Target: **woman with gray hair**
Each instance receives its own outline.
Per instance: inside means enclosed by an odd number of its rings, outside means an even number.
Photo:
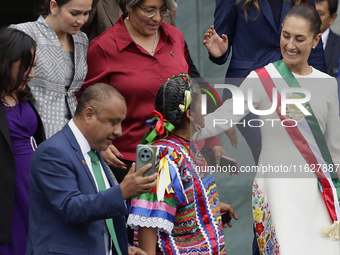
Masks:
[[[114,142],[115,147],[111,146],[104,159],[113,169],[119,182],[128,173],[122,169],[129,169],[135,158],[136,145],[140,143],[147,128],[145,123],[153,109],[153,105],[156,94],[161,85],[169,78],[178,73],[188,73],[189,69],[187,61],[184,38],[181,32],[176,27],[163,23],[164,18],[170,15],[177,7],[175,0],[119,0],[119,5],[123,13],[116,24],[91,41],[88,53],[88,73],[84,84],[78,95],[79,97],[83,90],[95,83],[101,82],[106,83],[114,87],[125,97],[128,109],[126,118],[122,124],[123,133],[122,137],[117,137]]]

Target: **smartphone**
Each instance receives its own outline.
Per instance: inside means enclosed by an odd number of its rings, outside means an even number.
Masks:
[[[228,212],[223,212],[222,214],[221,212],[222,222],[224,224],[226,224],[230,222],[231,220],[231,218]]]
[[[224,155],[221,155],[220,160],[220,166],[226,168],[230,174],[236,174],[236,176],[239,172],[237,162],[235,159],[228,157]]]
[[[157,147],[152,145],[146,145],[138,144],[136,150],[136,171],[137,171],[142,167],[149,163],[153,164],[152,165],[143,175],[143,177],[149,176],[155,173],[156,169],[155,168],[156,159]]]
[[[223,168],[222,171],[224,172],[228,172],[231,174],[229,175],[234,174],[238,175],[239,171],[238,167],[237,162],[235,159],[228,157],[224,155],[221,155],[219,165]],[[210,160],[209,161],[211,165],[215,164],[216,166],[215,158],[214,154],[210,151],[209,150],[209,156]]]

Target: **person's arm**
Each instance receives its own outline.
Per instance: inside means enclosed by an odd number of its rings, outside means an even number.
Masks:
[[[145,193],[131,200],[131,208],[127,223],[132,229],[139,229],[139,240],[140,248],[147,252],[148,255],[155,253],[157,242],[157,231],[159,231],[171,235],[174,225],[174,221],[176,214],[178,201],[182,201],[178,197],[182,197],[179,192],[186,192],[183,190],[178,190],[174,188],[175,193],[167,193],[164,186],[164,198],[159,198],[157,194],[163,192],[154,187],[149,193]],[[160,162],[169,153],[176,153],[172,150],[168,150],[168,147],[164,146],[159,146],[157,152],[157,162]],[[179,163],[183,169],[186,165],[186,160],[180,160],[183,155],[179,155],[179,160],[173,163],[174,169],[172,170],[179,171]],[[175,182],[180,182],[181,178],[177,178]],[[181,173],[185,174],[185,168]],[[177,187],[182,186],[178,183]],[[159,166],[156,165],[157,171]]]
[[[76,155],[71,155],[64,150],[61,146],[50,146],[45,149],[34,154],[31,160],[30,168],[32,185],[42,194],[60,216],[66,223],[75,224],[85,223],[116,216],[128,214],[124,201],[120,185],[117,185],[99,193],[85,194],[79,189],[79,179],[83,180],[87,177],[82,165],[78,164],[81,169],[75,169],[77,159],[70,159]]]
[[[204,139],[215,136],[228,130],[237,123],[245,116],[250,112],[248,105],[248,93],[251,89],[252,93],[252,104],[255,109],[259,106],[263,98],[268,98],[263,86],[256,72],[252,71],[247,77],[241,85],[240,88],[244,97],[244,112],[241,114],[234,114],[234,99],[227,100],[218,108],[214,112],[209,114],[204,117],[205,121],[205,126],[200,134],[194,137],[195,142],[196,141]],[[233,123],[233,125],[230,124]]]
[[[224,33],[228,38],[228,48],[227,52],[223,55],[217,58],[209,55],[209,59],[216,64],[221,65],[225,63],[228,58],[233,41],[237,20],[237,11],[236,7],[235,0],[216,0],[216,4],[214,16],[214,27],[217,33],[221,38]]]
[[[149,227],[151,228],[144,227],[140,227],[138,230],[138,237],[139,247],[149,255],[154,255],[156,254],[157,236],[157,228],[155,228]]]
[[[80,97],[84,90],[89,86],[99,82],[108,83],[108,79],[109,69],[110,64],[108,59],[106,53],[101,44],[98,40],[92,40],[90,44],[87,56],[88,72],[85,81],[83,85],[77,94],[78,101]]]

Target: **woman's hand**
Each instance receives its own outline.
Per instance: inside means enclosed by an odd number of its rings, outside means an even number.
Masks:
[[[218,35],[213,25],[212,25],[207,31],[204,35],[204,39],[203,43],[211,55],[212,57],[216,58],[220,57],[227,52],[228,48],[228,39],[227,35],[223,34],[222,33],[222,38]]]
[[[218,145],[220,146],[215,146],[211,149],[214,155],[216,164],[219,165],[220,163],[220,159],[221,155],[229,156],[227,154],[227,153],[222,146]]]
[[[118,156],[123,157],[123,155],[119,152],[117,148],[111,144],[107,150],[106,151],[102,151],[101,154],[105,162],[110,166],[116,168],[127,169],[125,164],[116,157]]]
[[[238,217],[235,212],[231,205],[221,202],[220,203],[220,207],[221,213],[225,212],[229,213],[230,218],[233,219],[238,220]],[[226,226],[232,227],[232,225],[231,221],[230,221],[222,226],[225,228],[228,227]]]

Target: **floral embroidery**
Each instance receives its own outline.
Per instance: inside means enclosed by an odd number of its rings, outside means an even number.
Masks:
[[[260,223],[256,223],[255,232],[260,236],[264,229],[263,223],[262,222]]]
[[[253,210],[254,218],[256,220],[261,221],[263,213],[260,209],[261,208],[257,208],[254,212]]]
[[[266,253],[269,255],[273,255],[274,253],[274,249],[275,249],[273,245],[271,240],[269,240],[266,245],[266,246],[265,250],[266,248]]]
[[[265,198],[262,191],[258,188],[257,179],[254,180],[252,196],[253,202],[253,209],[254,223],[257,240],[259,247],[259,251],[260,255],[280,255],[279,249],[279,245],[276,236],[274,225],[273,225],[269,208],[268,203],[265,202]]]
[[[257,240],[259,247],[260,250],[264,250],[265,246],[265,242],[263,238],[258,238]]]

